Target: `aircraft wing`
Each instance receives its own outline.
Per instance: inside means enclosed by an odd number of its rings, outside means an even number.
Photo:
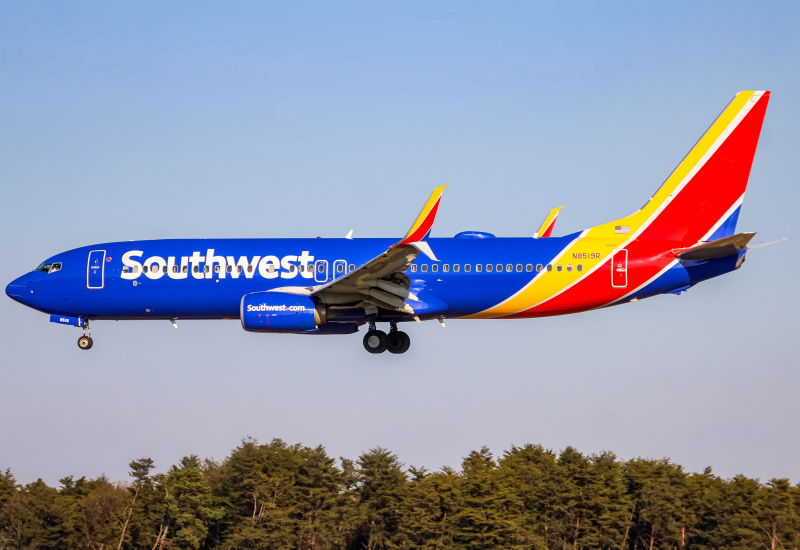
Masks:
[[[415,310],[405,302],[406,298],[417,302],[417,297],[409,291],[410,281],[404,273],[420,252],[424,254],[434,261],[438,261],[425,239],[429,234],[434,221],[445,185],[435,189],[404,238],[392,246],[383,253],[351,272],[329,283],[314,288],[308,293],[322,303],[333,307],[374,309],[379,308],[395,310],[413,315]]]
[[[552,209],[540,227],[538,231],[534,234],[533,238],[546,238],[551,236],[558,215],[563,206]]]

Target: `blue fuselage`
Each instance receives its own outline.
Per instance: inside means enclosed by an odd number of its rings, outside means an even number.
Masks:
[[[311,287],[337,279],[386,251],[395,241],[388,239],[193,239],[116,242],[80,248],[52,256],[47,262],[62,264],[55,272],[32,271],[9,284],[5,292],[14,299],[45,313],[92,319],[212,319],[239,318],[242,296],[251,293],[285,287]],[[463,317],[486,310],[508,298],[530,283],[540,269],[549,264],[578,234],[555,238],[448,238],[427,240],[439,261],[435,262],[420,254],[405,274],[409,277],[411,290],[420,298],[420,317]],[[694,276],[691,268],[677,265],[657,281],[635,295],[640,298],[675,290],[734,269],[733,262],[703,262]],[[631,269],[635,269],[637,259],[631,257]],[[409,320],[409,316],[399,316],[397,320]]]

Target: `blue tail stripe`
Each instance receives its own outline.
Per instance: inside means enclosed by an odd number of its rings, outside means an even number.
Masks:
[[[740,205],[706,241],[714,241],[725,237],[732,236],[735,232],[741,207]]]

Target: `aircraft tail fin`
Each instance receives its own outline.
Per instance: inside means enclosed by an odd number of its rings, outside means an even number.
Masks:
[[[605,225],[610,232],[628,234],[634,237],[685,242],[689,247],[701,241],[715,240],[733,235],[741,206],[770,95],[770,91],[743,91],[738,93],[644,207],[633,215]]]

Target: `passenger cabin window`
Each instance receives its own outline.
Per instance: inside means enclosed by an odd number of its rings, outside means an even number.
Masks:
[[[207,273],[210,271],[210,267],[207,265],[205,265],[204,268],[204,272]]]
[[[533,265],[531,264],[527,264],[526,267],[526,272],[532,272],[533,270]]]
[[[546,268],[548,272],[552,271],[553,267],[552,268],[552,264],[547,264],[547,267]]]
[[[228,273],[232,273],[232,267],[234,266],[228,265],[226,268],[226,270]]]
[[[168,266],[167,265],[163,265],[165,266],[162,266],[162,271],[163,273],[167,273]]]
[[[411,267],[411,272],[413,273],[417,272],[417,266],[416,264],[412,264]]]
[[[342,264],[337,264],[337,270],[336,268],[337,273],[342,273],[344,270],[344,265]],[[293,271],[293,270],[294,269],[290,270]],[[294,267],[293,265],[292,267]]]
[[[488,272],[492,272],[493,270],[493,265],[491,264],[487,264],[486,267],[486,271]]]
[[[449,273],[449,264],[444,264],[443,267],[443,272],[447,273],[448,271]]]
[[[220,265],[216,265],[215,268],[215,273],[220,273],[221,269],[221,267]]]
[[[148,267],[149,266],[145,265],[143,267],[143,273],[148,273]]]
[[[536,271],[539,272],[543,271],[543,264],[537,264],[536,267]]]
[[[184,274],[185,273],[188,273],[188,266],[183,266],[182,270]],[[135,272],[135,267],[134,270]]]
[[[178,266],[173,265],[172,272],[174,273],[178,273],[179,269]]]
[[[502,272],[503,270],[503,265],[501,264],[497,264],[496,267],[496,271],[498,272]]]
[[[567,266],[566,267],[568,272],[571,272],[572,270],[572,266],[573,268],[572,264],[567,264]]]
[[[506,267],[506,272],[510,272],[509,273],[513,271],[513,267],[512,264],[507,264]]]
[[[423,272],[427,272],[428,270],[428,266],[427,264],[423,264],[421,267],[421,271]]]
[[[123,272],[124,273],[128,273],[129,269],[129,267],[124,265],[122,273]]]
[[[482,264],[476,264],[475,269],[475,271],[479,273],[482,272]]]
[[[295,272],[296,268],[297,267],[293,264],[291,264],[289,270],[291,273]]]
[[[582,271],[582,264],[578,264],[577,267],[577,271],[580,272]]]
[[[471,271],[471,265],[469,264],[465,264],[464,267],[464,271],[468,273],[469,272]]]
[[[516,266],[516,270],[517,272],[521,272],[523,271],[523,267],[522,264],[517,264]]]
[[[438,272],[438,264],[433,264],[431,267],[431,271],[434,272]]]
[[[560,272],[562,271],[562,266],[563,265],[559,264],[557,266],[557,271]]]
[[[237,270],[240,274],[243,270],[243,267],[241,265],[237,265]]]
[[[198,273],[199,271],[199,266],[195,265],[193,268],[193,272]]]
[[[253,267],[252,265],[248,265],[247,270],[249,272],[253,272]]]
[[[355,268],[354,264],[349,264],[348,269],[349,272],[351,272],[355,270]]]
[[[458,273],[460,270],[460,265],[458,264],[454,264],[453,267],[453,272]]]

